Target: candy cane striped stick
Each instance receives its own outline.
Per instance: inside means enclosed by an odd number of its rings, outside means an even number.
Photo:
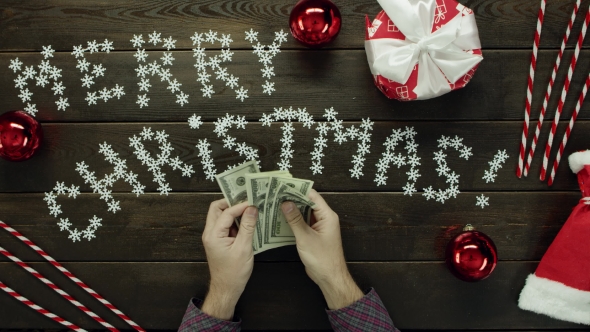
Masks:
[[[535,152],[536,147],[542,126],[548,103],[555,80],[556,76],[563,54],[565,48],[568,41],[572,26],[575,21],[579,8],[581,0],[577,0],[575,5],[565,33],[562,42],[561,47],[554,64],[552,74],[545,95],[538,121],[536,127],[534,136],[524,168],[524,177],[528,175],[529,168]]]
[[[36,277],[52,289],[91,317],[112,332],[118,332],[118,330],[97,315],[60,288],[47,279],[37,271],[13,255],[4,248],[0,247],[0,253],[4,255],[13,261],[27,271]]]
[[[527,144],[529,125],[531,102],[533,88],[534,76],[536,66],[538,49],[544,17],[546,2],[546,0],[542,0],[538,14],[537,27],[535,34],[532,54],[527,87],[527,93],[525,105],[525,117],[523,125],[523,129],[517,170],[516,174],[519,178],[522,176],[523,164],[525,155],[525,151]]]
[[[586,14],[584,23],[581,34],[579,35],[575,50],[568,72],[561,95],[557,110],[552,125],[545,151],[543,161],[540,177],[541,181],[545,181],[549,157],[554,137],[560,118],[571,80],[574,71],[576,66],[580,50],[583,43],[590,20],[590,6],[589,10]]]
[[[70,279],[79,286],[94,297],[104,305],[111,310],[136,330],[142,332],[146,331],[128,317],[122,312],[75,276],[58,262],[27,238],[0,220],[0,226],[14,236],[26,244],[34,250]]]
[[[556,171],[559,165],[560,161],[562,155],[571,133],[575,122],[579,113],[581,106],[586,96],[588,89],[590,85],[590,75],[589,75],[581,92],[576,105],[574,113],[573,113],[568,126],[561,142],[555,161],[554,161],[550,177],[548,181],[548,185],[551,186],[554,180]]]
[[[40,313],[65,326],[69,329],[79,332],[85,332],[87,331],[79,327],[68,321],[67,321],[56,315],[39,306],[33,302],[22,296],[10,288],[0,281],[0,289],[1,289],[19,301],[23,303],[39,313]]]

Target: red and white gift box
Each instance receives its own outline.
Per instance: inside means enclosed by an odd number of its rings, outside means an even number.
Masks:
[[[469,82],[482,59],[481,46],[474,14],[470,9],[452,0],[377,0],[383,9],[371,23],[367,17],[365,48],[369,65],[374,78],[374,83],[387,97],[404,101],[429,99],[463,87]]]

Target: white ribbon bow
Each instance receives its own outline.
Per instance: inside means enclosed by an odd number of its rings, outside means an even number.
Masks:
[[[582,198],[582,199],[586,205],[590,205],[590,197],[586,197]]]
[[[432,33],[433,23],[437,9],[436,0],[378,0],[380,5],[399,30],[405,35],[406,40],[386,38],[368,40],[365,45],[372,73],[400,83],[405,84],[417,63],[419,68],[418,77],[418,85],[414,91],[420,99],[428,99],[442,94],[451,91],[448,81],[454,83],[466,74],[483,59],[481,56],[466,52],[464,50],[481,49],[474,15],[463,16],[461,12],[439,29]]]

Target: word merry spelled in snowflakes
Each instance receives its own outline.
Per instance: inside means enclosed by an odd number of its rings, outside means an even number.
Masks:
[[[215,91],[211,76],[236,92],[236,98],[243,102],[248,97],[248,90],[239,84],[239,78],[228,72],[228,68],[221,65],[231,61],[234,54],[230,49],[230,45],[233,41],[230,34],[220,34],[211,30],[206,33],[195,33],[190,38],[194,45],[193,56],[196,60],[194,66],[197,70],[197,82],[201,83],[202,97],[211,98]],[[159,60],[148,61],[149,56],[144,47],[145,41],[142,34],[134,35],[130,42],[137,50],[134,55],[139,66],[135,69],[138,79],[139,92],[136,103],[141,108],[148,106],[150,99],[148,95],[152,86],[150,78],[157,76],[167,84],[167,88],[176,98],[176,103],[182,107],[189,102],[189,95],[181,90],[182,83],[177,80],[170,71],[175,59],[170,51],[176,48],[176,40],[171,37],[162,38],[161,34],[155,31],[148,35],[147,43],[155,46],[159,45],[165,50]],[[9,69],[18,74],[14,80],[15,86],[19,91],[18,97],[25,103],[24,110],[33,116],[39,111],[32,100],[33,94],[29,88],[29,81],[34,81],[35,85],[43,88],[51,86],[54,95],[60,97],[55,102],[59,111],[65,111],[70,105],[69,100],[63,96],[66,88],[61,80],[63,70],[49,63],[54,56],[55,51],[50,45],[42,47],[43,60],[37,65],[25,66],[18,57],[10,60]],[[93,53],[109,53],[114,50],[113,43],[106,39],[101,44],[95,40],[87,41],[87,46],[73,46],[72,54],[77,60],[76,68],[82,75],[81,86],[87,89],[85,100],[89,105],[96,105],[98,101],[106,102],[114,97],[118,99],[126,95],[124,85],[92,90],[98,79],[105,76],[106,69],[102,63],[93,63],[88,60]],[[261,75],[265,81],[262,85],[262,93],[270,95],[275,91],[275,83],[270,80],[276,75],[271,61],[279,54],[281,45],[287,41],[287,34],[283,30],[276,32],[272,44],[264,45],[258,41],[258,32],[251,29],[245,32],[245,39],[252,44],[253,52],[258,58],[258,62],[262,64]],[[214,56],[207,56],[205,44],[214,46],[217,42],[221,47],[221,53]]]

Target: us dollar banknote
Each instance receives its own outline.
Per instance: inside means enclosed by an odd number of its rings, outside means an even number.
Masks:
[[[266,199],[266,195],[268,188],[268,184],[271,176],[279,175],[282,177],[292,177],[290,173],[286,171],[273,171],[269,172],[254,173],[246,174],[246,185],[248,204],[251,206],[255,206],[258,210],[258,217],[255,230],[253,248],[257,251],[263,251],[263,247],[264,221],[264,212]]]
[[[279,204],[276,201],[282,198],[278,195],[280,186],[284,184],[290,187],[304,195],[307,196],[313,185],[313,181],[304,179],[276,177],[271,177],[268,188],[265,210],[265,234],[264,243],[294,243],[295,239],[290,227],[287,222],[286,218],[283,214]]]
[[[216,179],[226,200],[230,206],[233,206],[247,200],[246,174],[256,173],[260,172],[256,161],[252,160],[220,174],[216,175]]]
[[[281,205],[285,200],[293,201],[309,225],[311,210],[315,205],[307,196],[313,185],[313,181],[293,178],[289,171],[282,171],[260,172],[256,161],[250,161],[215,176],[227,203],[231,206],[247,201],[250,206],[255,206],[258,210],[258,214],[252,246],[255,255],[266,250],[278,247],[295,244],[295,238],[281,210]],[[239,225],[239,218],[235,221]]]

